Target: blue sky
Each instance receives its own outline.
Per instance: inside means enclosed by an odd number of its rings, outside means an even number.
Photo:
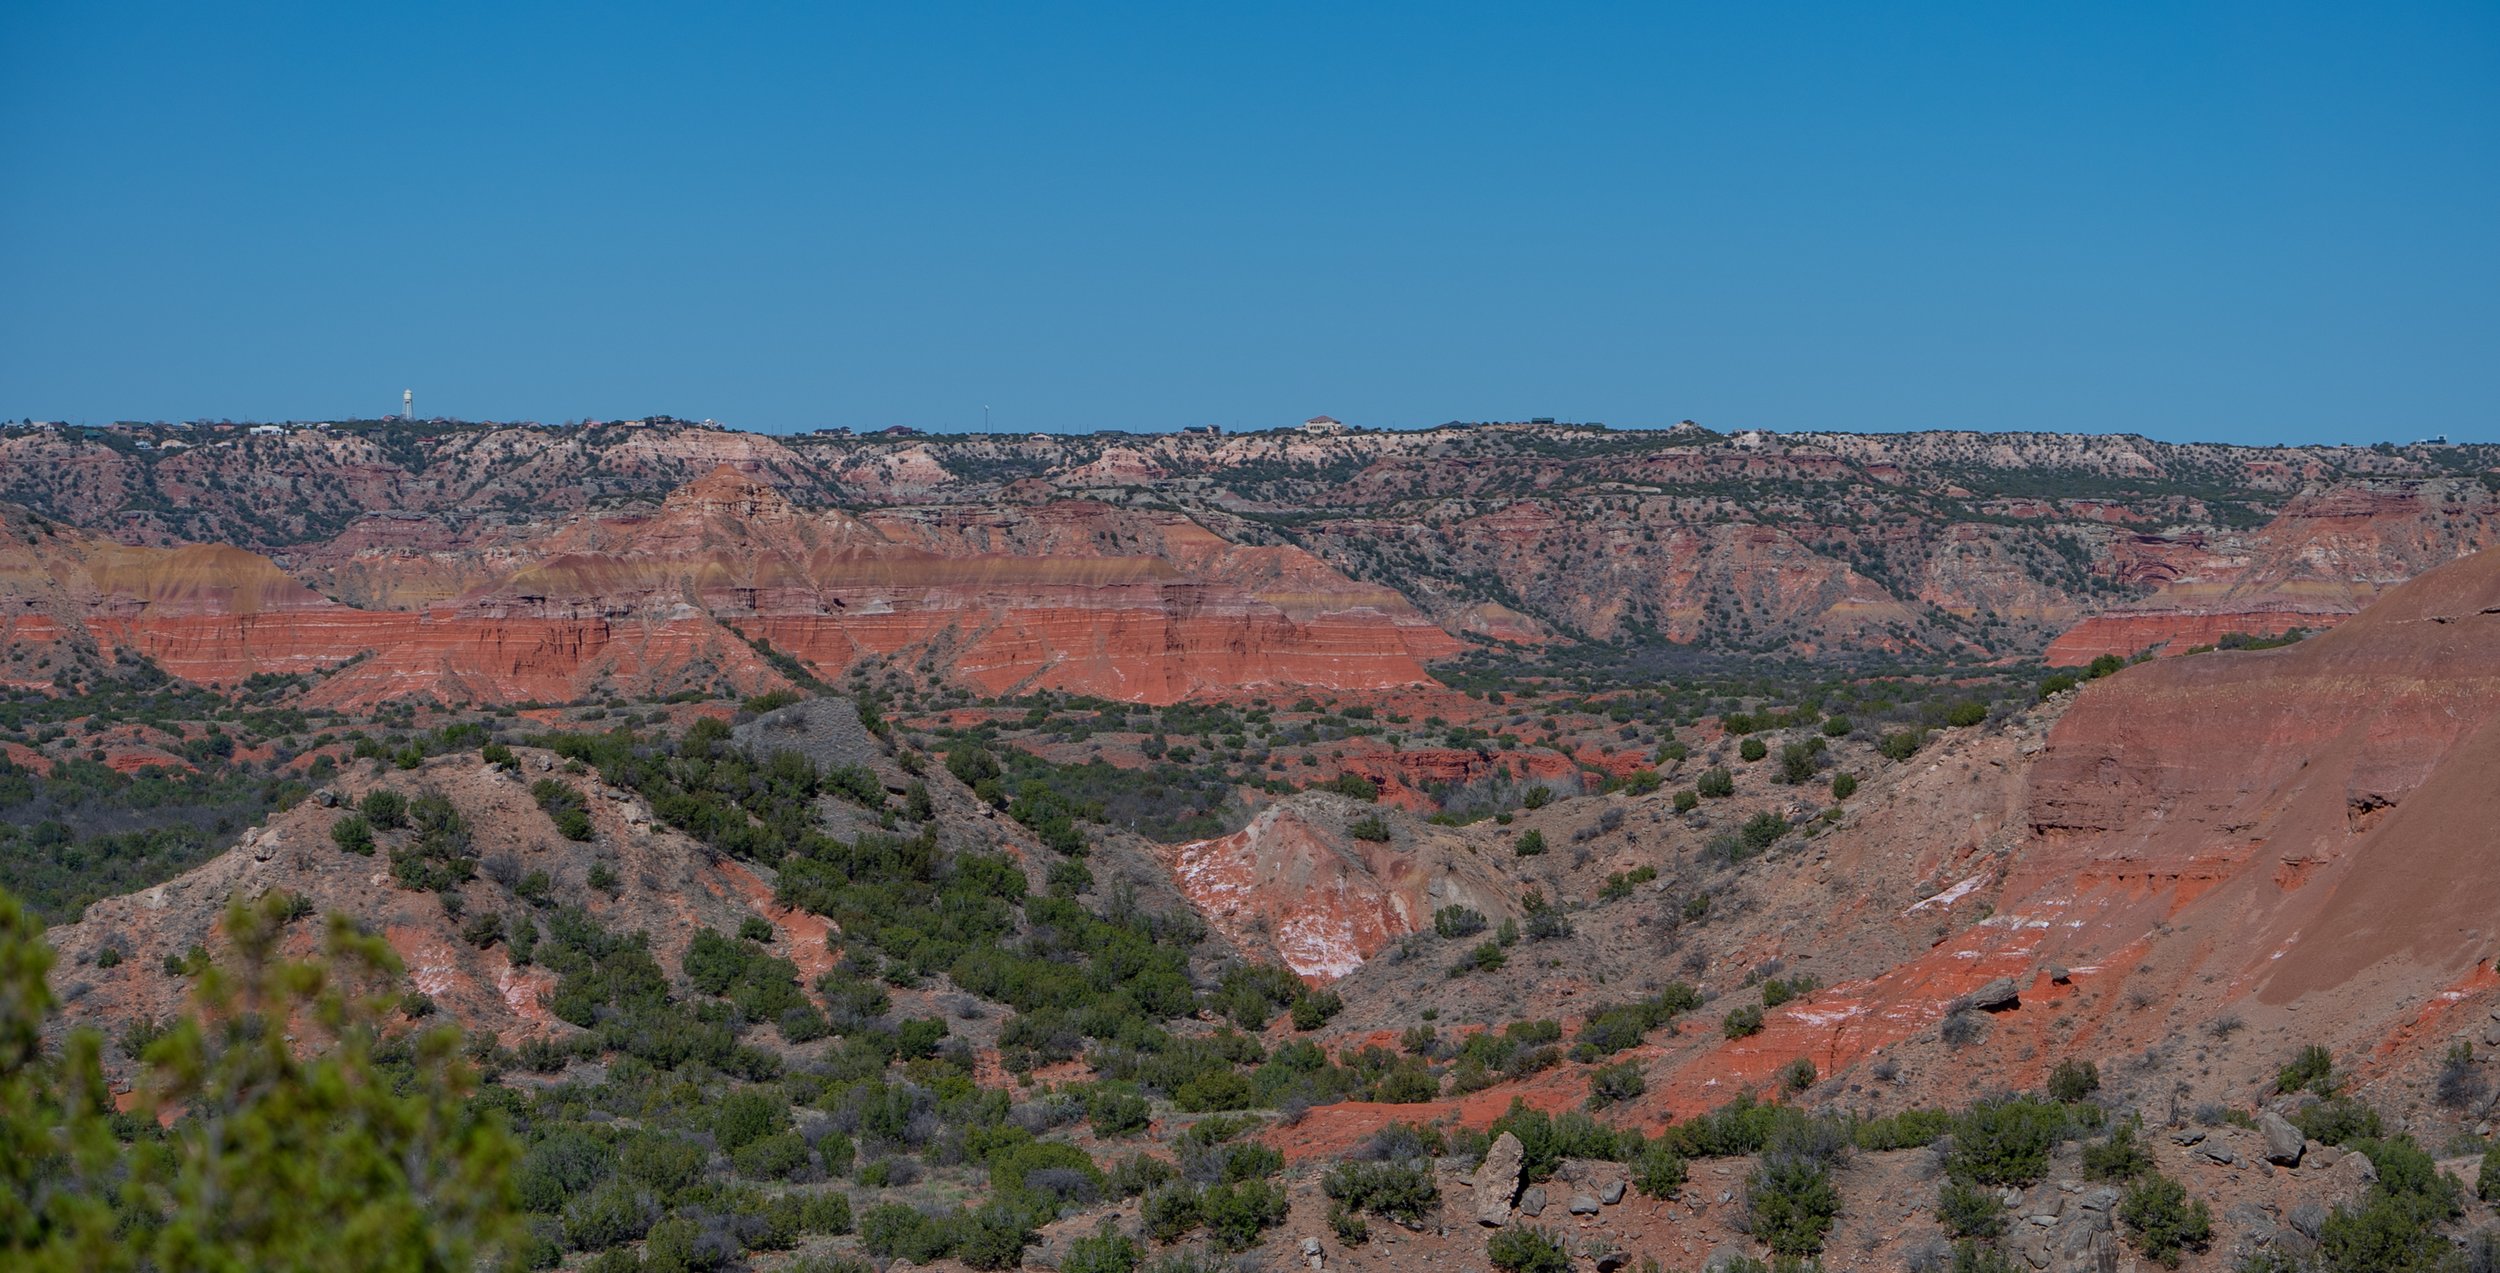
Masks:
[[[386,412],[413,386],[423,413],[552,420],[664,411],[770,430],[895,424],[1061,430],[1278,425],[1318,412],[1383,426],[1536,415],[1724,427],[2076,429],[2257,442],[2500,437],[2500,4],[2423,5],[675,5],[0,5],[0,415],[48,418],[318,418]]]

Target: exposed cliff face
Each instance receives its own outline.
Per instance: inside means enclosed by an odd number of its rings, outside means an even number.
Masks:
[[[2494,493],[2484,484],[2443,480],[2351,484],[2308,490],[2290,501],[2278,517],[2248,536],[2202,539],[2185,552],[2157,541],[2145,546],[2164,558],[2141,573],[2159,585],[2145,601],[2086,618],[2049,645],[2045,658],[2052,665],[2079,665],[2103,654],[2127,656],[2156,647],[2174,653],[2213,643],[2225,634],[2272,635],[2296,628],[2319,629],[2336,624],[2397,583],[2494,543]]]
[[[0,429],[0,495],[129,545],[226,544],[263,555],[316,594],[357,610],[419,615],[419,648],[456,649],[439,625],[469,619],[561,621],[545,641],[603,649],[658,640],[646,630],[714,612],[828,670],[867,655],[921,661],[987,690],[1026,685],[1165,699],[1237,685],[1375,687],[1413,682],[1424,662],[1478,639],[1531,646],[1583,639],[1833,658],[1874,651],[2084,662],[2098,654],[2335,622],[2393,583],[2490,541],[2500,516],[2500,452],[2487,448],[2235,448],[2054,435],[1745,435],[1492,426],[1330,437],[775,438],[673,424],[575,429],[415,425],[255,434],[163,429],[141,441]],[[772,500],[654,501],[719,472]],[[202,665],[238,657],[222,631],[188,637]],[[316,645],[386,649],[342,621]],[[310,647],[273,666],[318,662]]]
[[[416,548],[373,525],[330,570],[372,598],[423,603],[414,609],[359,609],[322,597],[263,557],[226,546],[134,547],[83,538],[39,558],[22,542],[6,566],[25,640],[51,641],[73,632],[103,648],[132,647],[185,679],[227,683],[260,671],[309,671],[368,656],[322,684],[314,701],[353,705],[426,692],[445,702],[568,701],[607,687],[664,693],[685,687],[750,692],[782,681],[749,642],[760,639],[830,678],[868,655],[924,663],[926,672],[995,694],[1038,687],[1163,704],[1200,693],[1272,687],[1383,688],[1428,681],[1423,662],[1460,648],[1391,589],[1353,582],[1298,548],[1231,544],[1177,513],[1131,511],[1091,502],[857,517],[835,510],[801,511],[772,486],[725,465],[649,510],[567,521],[540,538],[509,536],[482,558]],[[409,582],[385,583],[411,562]],[[509,568],[480,580],[489,563]]]

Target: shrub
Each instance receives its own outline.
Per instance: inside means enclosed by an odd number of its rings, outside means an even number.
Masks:
[[[1700,795],[1696,790],[1688,788],[1677,791],[1673,797],[1673,810],[1679,814],[1688,813],[1697,808],[1700,802]]]
[[[1350,1209],[1408,1223],[1420,1223],[1441,1201],[1431,1168],[1418,1162],[1383,1162],[1347,1161],[1337,1164],[1322,1178],[1323,1193]]]
[[[1831,787],[1832,794],[1835,800],[1846,800],[1855,794],[1860,784],[1858,779],[1853,774],[1841,773],[1834,777]]]
[[[1720,766],[1704,771],[1696,780],[1695,789],[1699,796],[1709,798],[1721,798],[1733,795],[1734,789],[1732,774],[1727,768]]]
[[[2358,1273],[2362,1270],[2424,1273],[2451,1268],[2452,1249],[2440,1226],[2462,1213],[2459,1184],[2438,1170],[2432,1160],[2408,1138],[2401,1136],[2360,1145],[2378,1172],[2378,1180],[2370,1186],[2358,1206],[2339,1206],[2328,1216],[2319,1233],[2319,1250],[2326,1273]]]
[[[1291,1006],[1291,1019],[1296,1029],[1305,1032],[1317,1030],[1344,1008],[1342,999],[1334,990],[1300,995]]]
[[[2376,1111],[2362,1102],[2350,1098],[2338,1097],[2311,1103],[2296,1111],[2289,1119],[2306,1137],[2328,1145],[2343,1146],[2353,1142],[2374,1140],[2382,1135],[2382,1123]]]
[[[1812,1087],[1819,1077],[1816,1067],[1809,1057],[1800,1055],[1784,1066],[1780,1074],[1781,1089],[1791,1094],[1801,1093]]]
[[[763,1137],[741,1146],[731,1154],[732,1167],[739,1175],[760,1179],[783,1179],[809,1163],[811,1155],[807,1143],[795,1133],[784,1132]]]
[[[1434,929],[1438,936],[1451,939],[1468,937],[1483,931],[1487,925],[1486,917],[1475,909],[1461,905],[1441,907],[1434,915]]]
[[[2333,1096],[2333,1057],[2325,1046],[2312,1044],[2306,1046],[2277,1073],[2276,1090],[2285,1094],[2306,1088],[2313,1090],[2320,1096]]]
[[[1947,1179],[1940,1189],[1936,1218],[1956,1237],[1994,1240],[2002,1235],[2007,1225],[2004,1205],[1994,1190]]]
[[[1593,1110],[1603,1109],[1612,1104],[1637,1098],[1645,1092],[1645,1080],[1638,1062],[1627,1061],[1618,1064],[1601,1066],[1590,1072],[1588,1107]]]
[[[1540,855],[1546,850],[1546,841],[1540,830],[1530,829],[1520,835],[1514,842],[1514,852],[1516,856],[1524,857]]]
[[[1946,714],[1946,723],[1953,727],[1966,727],[1979,724],[1988,718],[1988,710],[1986,705],[1975,700],[1963,700],[1951,705]]]
[[[1761,761],[1767,754],[1767,744],[1759,737],[1745,737],[1739,745],[1739,757],[1746,762]]]
[[[2451,1046],[2445,1057],[2436,1082],[2436,1098],[2442,1106],[2452,1110],[2461,1110],[2479,1103],[2486,1092],[2486,1086],[2473,1066],[2471,1043],[2460,1040]]]
[[[1195,1189],[1183,1184],[1156,1189],[1145,1195],[1140,1217],[1146,1234],[1155,1241],[1169,1243],[1177,1241],[1196,1229],[1201,1222],[1199,1194]]]
[[[1985,1020],[1977,1011],[1965,1008],[1950,1012],[1939,1026],[1939,1036],[1948,1046],[1958,1050],[1984,1037],[1988,1026]]]
[[[584,797],[569,784],[553,778],[541,778],[530,788],[534,799],[554,822],[559,832],[572,841],[588,841],[594,833]]]
[[[1767,849],[1787,834],[1790,825],[1779,814],[1766,810],[1754,815],[1743,824],[1738,833],[1740,841],[1747,853],[1758,853]]]
[[[364,814],[350,813],[333,822],[329,835],[341,850],[354,854],[368,856],[374,852],[375,844],[372,825]]]
[[[1966,1112],[1956,1128],[1953,1149],[1944,1166],[1953,1178],[1985,1185],[2027,1187],[2045,1176],[2051,1152],[2068,1128],[2067,1112],[2058,1105],[2024,1097],[1980,1101]]]
[[[406,825],[408,804],[405,797],[398,792],[387,789],[375,789],[362,798],[356,807],[373,828],[386,830],[397,829]]]
[[[1788,743],[1781,748],[1779,781],[1789,785],[1801,785],[1811,780],[1817,770],[1821,748],[1819,739],[1812,742]]]
[[[1568,1273],[1572,1266],[1568,1252],[1560,1237],[1548,1230],[1519,1224],[1499,1231],[1487,1239],[1486,1258],[1493,1267],[1507,1273]]]
[[[2133,1179],[2152,1169],[2154,1165],[2150,1152],[2139,1142],[2136,1121],[2130,1120],[2114,1126],[2107,1139],[2085,1146],[2082,1152],[2082,1163],[2087,1179],[2099,1181],[2121,1181]]]
[[[1105,1085],[1097,1087],[1088,1094],[1086,1102],[1088,1120],[1096,1136],[1104,1138],[1127,1136],[1146,1130],[1150,1123],[1150,1104],[1144,1096],[1123,1087]]]
[[[1106,1219],[1094,1234],[1077,1238],[1058,1265],[1060,1273],[1134,1273],[1143,1255],[1135,1241],[1113,1227]]]
[[[504,924],[501,916],[493,912],[482,912],[469,920],[462,929],[462,938],[469,944],[478,949],[487,949],[504,938]]]
[[[1923,746],[1924,738],[1919,731],[1896,731],[1886,733],[1878,742],[1878,752],[1886,758],[1897,762],[1907,760]]]
[[[1370,842],[1387,842],[1391,837],[1389,826],[1378,814],[1364,816],[1349,826],[1349,834],[1355,839]]]
[[[1792,979],[1773,978],[1765,981],[1761,988],[1761,1000],[1765,1008],[1774,1008],[1810,993],[1815,989],[1816,983],[1814,977],[1801,975]]]
[[[1282,1187],[1264,1178],[1213,1185],[1200,1194],[1199,1207],[1203,1223],[1216,1243],[1227,1250],[1244,1251],[1257,1244],[1261,1232],[1285,1220],[1289,1201]]]
[[[1541,809],[1552,801],[1553,793],[1550,788],[1541,785],[1531,787],[1523,794],[1522,805],[1529,810]]]
[[[1839,1209],[1839,1197],[1824,1166],[1804,1157],[1781,1155],[1760,1164],[1748,1181],[1748,1204],[1754,1236],[1782,1256],[1807,1257],[1819,1252]]]
[[[1668,1140],[1660,1139],[1646,1142],[1633,1162],[1632,1185],[1646,1196],[1664,1199],[1674,1197],[1688,1178],[1685,1160]]]
[[[2157,1173],[2147,1176],[2128,1190],[2119,1208],[2119,1218],[2131,1232],[2140,1250],[2149,1258],[2175,1269],[2186,1250],[2202,1250],[2211,1240],[2211,1214],[2205,1202],[2188,1200],[2184,1185],[2169,1177]]]
[[[1723,1032],[1726,1038],[1733,1039],[1748,1037],[1760,1033],[1764,1026],[1764,1016],[1762,1008],[1754,1003],[1739,1007],[1727,1013],[1723,1019]]]
[[[2069,1058],[2059,1062],[2052,1070],[2047,1086],[2049,1095],[2060,1102],[2071,1103],[2081,1101],[2100,1088],[2100,1080],[2096,1066],[2090,1061],[2076,1058]]]
[[[787,1104],[760,1090],[746,1089],[731,1093],[719,1102],[712,1116],[711,1127],[714,1137],[724,1151],[733,1152],[750,1143],[787,1130],[790,1118]]]

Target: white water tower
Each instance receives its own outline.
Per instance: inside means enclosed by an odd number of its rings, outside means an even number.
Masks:
[[[413,389],[404,389],[403,394],[403,420],[413,420]]]

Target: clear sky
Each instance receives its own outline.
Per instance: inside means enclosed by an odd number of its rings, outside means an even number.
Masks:
[[[545,420],[667,412],[769,431],[841,425],[1022,429],[1264,427],[1323,412],[1366,426],[1534,416],[1723,427],[2080,429],[2253,442],[2500,437],[2500,3],[1330,5],[98,4],[0,3],[0,415],[46,418],[319,418],[388,412],[412,386],[422,414]]]

